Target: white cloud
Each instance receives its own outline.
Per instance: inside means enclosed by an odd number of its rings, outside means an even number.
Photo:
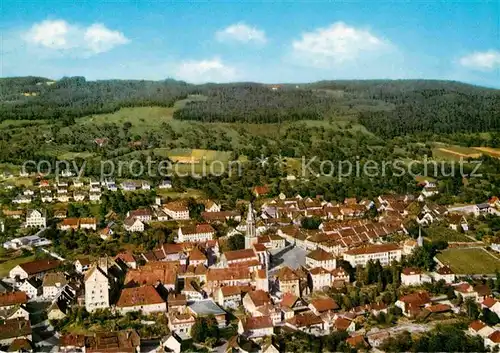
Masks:
[[[314,31],[302,33],[301,38],[292,42],[292,46],[295,56],[305,60],[309,64],[320,67],[327,67],[336,64],[341,64],[355,60],[367,54],[371,54],[385,52],[393,46],[389,42],[372,34],[368,30],[351,27],[342,22],[337,22],[325,28],[319,28]]]
[[[228,26],[227,28],[226,28],[217,32],[216,35],[217,40],[221,42],[230,41],[242,42],[244,43],[253,42],[263,44],[267,42],[266,35],[264,31],[257,29],[259,28],[249,26],[242,22]]]
[[[192,61],[187,61],[178,66],[176,73],[176,77],[183,80],[194,83],[215,82],[226,82],[235,79],[236,75],[236,70],[232,67],[225,64],[218,58],[216,58],[209,60]]]
[[[49,49],[64,53],[73,53],[74,50],[79,54],[86,56],[92,55],[108,51],[119,45],[127,44],[129,40],[124,34],[118,31],[111,30],[102,24],[93,24],[88,27],[83,27],[75,24],[71,24],[63,20],[46,20],[39,23],[36,23],[22,36],[25,41],[38,47]]]
[[[500,51],[491,50],[483,52],[475,52],[460,58],[459,63],[463,66],[472,69],[485,71],[489,71],[495,69],[496,67],[500,67]]]
[[[84,39],[88,47],[91,51],[95,53],[99,53],[111,50],[114,47],[120,45],[126,44],[130,41],[124,35],[124,34],[118,31],[114,31],[109,29],[102,24],[93,24],[85,30]]]

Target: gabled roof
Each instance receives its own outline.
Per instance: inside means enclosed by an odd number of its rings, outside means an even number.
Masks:
[[[26,304],[28,300],[26,293],[21,291],[14,291],[16,292],[12,292],[0,293],[0,307],[7,306]]]
[[[329,298],[324,298],[316,299],[312,300],[310,304],[319,312],[323,312],[333,310],[337,310],[340,308],[339,306],[332,298],[328,297]]]
[[[299,276],[290,268],[286,266],[280,269],[277,275],[277,278],[281,281],[290,281],[299,280]]]
[[[307,257],[317,261],[323,261],[334,260],[335,258],[336,257],[332,254],[320,248],[319,248],[315,250],[314,250],[307,254]]]
[[[57,260],[51,260],[44,259],[40,260],[37,260],[25,263],[18,265],[19,266],[29,275],[34,275],[39,273],[44,272],[57,268],[61,263],[61,261]]]
[[[258,290],[254,291],[250,291],[245,295],[249,296],[252,301],[256,307],[271,303],[271,299],[268,292],[266,292],[262,290]]]
[[[243,326],[245,330],[245,331],[250,330],[254,330],[268,328],[273,327],[273,323],[270,317],[271,316],[262,316],[258,317],[249,317],[244,321],[243,322]]]
[[[443,267],[438,268],[436,272],[441,275],[450,275],[455,273],[451,270],[451,268],[447,266],[443,266]]]
[[[480,331],[482,329],[487,326],[485,323],[480,320],[475,320],[469,324],[469,329],[471,329],[476,332]]]
[[[154,287],[150,285],[143,286],[134,288],[127,288],[123,289],[119,299],[116,305],[118,307],[126,307],[146,305],[157,304],[161,304],[165,302],[158,293]]]

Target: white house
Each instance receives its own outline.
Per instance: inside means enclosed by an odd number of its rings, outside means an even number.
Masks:
[[[33,210],[28,210],[26,216],[26,224],[25,222],[26,227],[31,227],[42,228],[46,227],[46,219],[45,214],[38,210],[32,209]]]
[[[145,226],[143,222],[142,222],[138,219],[131,217],[129,217],[124,220],[123,224],[126,231],[131,232],[142,232],[145,230]]]
[[[68,283],[63,273],[59,272],[54,272],[52,273],[48,273],[44,276],[42,284],[43,297],[49,299],[54,299],[58,294]]]
[[[215,232],[214,228],[208,224],[197,224],[196,226],[192,226],[182,227],[178,229],[178,242],[202,242],[213,239]]]
[[[312,287],[312,291],[319,291],[326,287],[330,287],[332,282],[332,277],[331,272],[321,267],[318,267],[314,268],[309,271],[309,275],[311,279]]]
[[[455,275],[451,268],[447,266],[442,266],[433,273],[433,276],[436,281],[443,280],[448,284],[453,283],[455,280]]]
[[[175,333],[171,333],[163,339],[161,344],[164,349],[166,352],[170,351],[174,353],[181,353],[181,345],[182,341]]]
[[[274,328],[272,320],[270,316],[262,316],[258,317],[248,317],[245,319],[240,319],[238,323],[238,333],[246,336],[249,338],[256,338],[269,336],[273,335]]]
[[[336,268],[336,260],[334,255],[320,248],[317,249],[310,252],[306,255],[306,266],[311,268],[322,267],[328,270],[332,270],[332,269]]]
[[[391,243],[386,244],[374,245],[351,249],[343,253],[343,259],[351,264],[351,266],[355,267],[359,265],[365,266],[368,261],[380,261],[381,265],[384,266],[390,265],[394,261],[400,261],[402,256],[402,249],[398,245]]]
[[[401,284],[407,286],[414,286],[421,285],[424,283],[430,283],[432,280],[429,276],[425,275],[420,269],[416,268],[404,268],[401,274]]]
[[[85,307],[88,312],[91,312],[97,309],[104,309],[110,307],[110,300],[109,296],[110,292],[110,280],[108,276],[107,268],[102,268],[97,265],[93,265],[87,272],[84,277],[85,287]]]
[[[189,209],[184,203],[178,202],[171,202],[164,205],[163,204],[163,209],[165,213],[173,219],[176,220],[187,220],[190,218],[189,213]]]
[[[38,297],[41,293],[41,283],[38,281],[34,279],[26,279],[18,286],[18,290],[24,292],[30,298],[34,298]]]

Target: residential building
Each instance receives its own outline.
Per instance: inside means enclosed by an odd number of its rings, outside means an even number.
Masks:
[[[19,283],[17,288],[18,290],[24,292],[31,299],[38,297],[42,292],[41,281],[37,279],[33,278],[27,278],[29,279],[25,279],[20,283]]]
[[[285,266],[280,269],[277,275],[277,277],[279,284],[279,288],[280,292],[285,293],[291,293],[297,296],[300,296],[300,279],[296,272],[290,268]]]
[[[400,261],[402,256],[402,249],[398,245],[391,243],[386,244],[376,245],[370,245],[363,247],[347,250],[343,255],[343,259],[351,264],[351,266],[355,267],[359,265],[365,266],[367,262],[371,260],[375,262],[379,260],[382,266],[386,266],[390,265],[394,261]]]
[[[129,232],[144,232],[145,228],[145,224],[140,220],[136,218],[131,217],[127,217],[124,221],[123,223],[124,227],[125,230]]]
[[[455,275],[451,268],[447,266],[443,266],[439,268],[433,273],[433,276],[435,281],[443,280],[448,284],[452,284],[455,280]]]
[[[420,269],[416,268],[404,268],[402,271],[400,278],[401,278],[401,284],[403,285],[410,286],[414,286],[421,285],[424,283],[430,283],[432,280],[429,276],[425,275]]]
[[[46,273],[57,268],[61,263],[59,260],[51,260],[44,259],[40,260],[37,260],[20,264],[10,270],[9,275],[10,278],[15,279],[15,278],[24,279],[33,277],[41,279]]]
[[[185,203],[181,202],[170,202],[162,206],[164,212],[170,217],[175,220],[186,220],[190,219],[189,213],[189,209]]]
[[[97,309],[104,309],[110,307],[110,292],[112,284],[108,275],[108,270],[106,266],[102,267],[95,263],[87,272],[84,277],[85,289],[85,307],[88,312],[91,312]]]
[[[431,304],[431,300],[428,292],[424,291],[420,291],[400,297],[398,301],[396,301],[395,305],[400,308],[405,316],[412,317],[418,315],[424,306]]]
[[[22,318],[17,318],[10,320],[6,320],[0,324],[0,346],[9,346],[17,339],[23,339],[32,340],[32,331],[30,321]]]
[[[273,335],[274,328],[272,320],[269,316],[261,316],[259,317],[249,317],[239,320],[238,325],[238,333],[245,336],[249,338],[257,338],[269,336]]]
[[[272,302],[268,292],[265,292],[261,290],[257,290],[255,291],[249,291],[244,295],[242,303],[245,310],[251,314],[254,314],[257,310],[259,308],[265,305],[272,304]]]
[[[328,270],[336,269],[336,260],[334,255],[320,248],[318,248],[306,254],[306,265],[310,268],[314,268],[321,267]]]
[[[331,272],[321,267],[317,267],[312,269],[309,271],[310,282],[312,286],[311,290],[314,291],[318,291],[322,290],[326,287],[330,287],[332,283],[332,277]]]
[[[80,229],[93,230],[97,230],[97,222],[96,218],[80,218],[79,225],[80,225]]]
[[[127,217],[134,218],[139,220],[142,222],[147,223],[151,221],[153,217],[153,213],[150,209],[146,208],[141,208],[143,209],[139,209],[127,212]]]
[[[311,311],[315,314],[319,316],[327,312],[334,311],[336,311],[340,309],[340,307],[332,298],[328,297],[324,297],[324,298],[313,299],[309,305],[308,306]]]
[[[24,305],[28,302],[28,297],[26,293],[22,291],[13,291],[15,292],[10,292],[0,293],[0,311],[11,309],[19,306]]]
[[[42,284],[43,297],[49,299],[54,299],[58,294],[68,283],[65,276],[62,272],[51,272],[53,273],[48,273],[44,276]]]
[[[188,226],[179,228],[178,233],[178,242],[203,242],[212,239],[215,234],[215,229],[211,225],[207,224],[197,224],[194,226]]]
[[[171,332],[173,332],[181,337],[190,338],[191,336],[191,329],[195,322],[195,318],[192,314],[186,313],[180,313],[176,312],[170,313],[169,311],[168,318],[168,327]]]
[[[156,312],[167,312],[167,307],[166,303],[151,284],[143,286],[132,288],[124,288],[116,304],[117,310],[124,314],[128,312],[139,311],[147,315]]]
[[[45,214],[41,211],[33,209],[27,211],[26,216],[26,221],[25,226],[28,227],[45,228],[46,226],[46,218]]]

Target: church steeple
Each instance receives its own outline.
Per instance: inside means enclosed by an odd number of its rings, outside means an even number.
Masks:
[[[251,202],[249,205],[247,217],[246,222],[246,227],[245,244],[245,248],[249,248],[257,241],[256,237],[256,233],[255,222],[252,205]]]
[[[423,239],[421,230],[421,226],[419,226],[419,235],[417,239],[417,245],[418,247],[422,247],[423,245]]]

